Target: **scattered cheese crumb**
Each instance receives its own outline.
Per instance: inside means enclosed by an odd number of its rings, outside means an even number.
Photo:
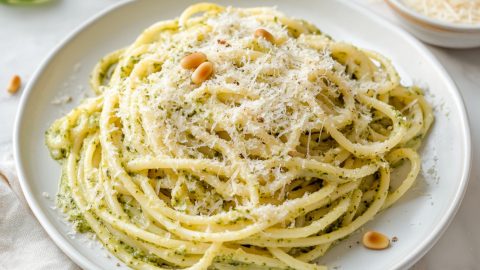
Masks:
[[[42,195],[44,198],[49,199],[50,199],[50,197],[49,193],[45,192],[43,192]]]
[[[66,96],[62,96],[54,98],[55,99],[51,101],[51,104],[56,105],[63,105],[71,102],[74,99],[71,96],[65,95]]]

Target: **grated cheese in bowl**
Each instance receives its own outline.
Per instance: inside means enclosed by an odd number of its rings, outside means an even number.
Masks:
[[[422,14],[432,18],[447,22],[465,24],[480,24],[480,0],[404,0],[403,2],[409,7]]]

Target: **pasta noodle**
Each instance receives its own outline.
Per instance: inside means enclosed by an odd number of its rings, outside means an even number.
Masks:
[[[144,31],[132,45],[109,54],[96,65],[91,76],[91,85],[97,96],[86,100],[65,116],[55,121],[45,135],[52,157],[62,162],[62,177],[57,202],[80,232],[91,231],[118,258],[134,269],[265,269],[327,269],[315,263],[335,242],[349,235],[399,199],[414,183],[420,168],[420,159],[416,150],[433,120],[432,112],[420,89],[402,86],[393,65],[380,54],[333,40],[308,22],[290,18],[271,8],[235,8],[203,3],[188,7],[178,19],[156,23]],[[181,59],[195,52],[191,59],[213,63],[209,73],[196,72],[202,79],[193,84],[193,70],[180,65]],[[395,190],[390,183],[390,173],[401,160],[409,161],[411,171]]]

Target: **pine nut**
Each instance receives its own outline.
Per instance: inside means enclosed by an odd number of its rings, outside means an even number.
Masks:
[[[11,94],[15,94],[19,89],[21,85],[21,79],[18,75],[14,75],[11,79],[10,82],[9,87],[8,85],[7,91]]]
[[[192,81],[196,84],[200,84],[206,80],[212,75],[213,71],[213,64],[210,62],[205,62],[201,64],[200,64],[193,73],[191,79],[192,77]]]
[[[257,38],[263,38],[272,43],[274,43],[275,39],[273,35],[265,29],[260,28],[255,31],[254,36]]]
[[[199,52],[195,52],[186,56],[180,61],[180,65],[185,69],[194,69],[201,65],[201,64],[207,60],[207,56],[203,53]]]
[[[365,247],[370,249],[379,250],[385,249],[389,247],[390,242],[388,238],[384,235],[378,232],[374,231],[368,231],[363,235],[362,242]]]

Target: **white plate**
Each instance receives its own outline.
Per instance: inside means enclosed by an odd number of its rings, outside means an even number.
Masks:
[[[422,150],[424,165],[422,175],[417,181],[416,185],[404,198],[391,208],[382,213],[365,226],[399,238],[390,248],[383,251],[370,251],[357,244],[361,234],[357,233],[337,245],[321,261],[335,269],[403,269],[412,265],[435,243],[451,221],[461,201],[467,183],[470,163],[470,138],[467,118],[461,98],[454,84],[444,69],[426,48],[408,34],[366,10],[346,1],[273,0],[269,1],[246,0],[236,2],[216,1],[225,5],[233,4],[241,6],[277,5],[279,9],[289,15],[309,20],[336,39],[350,42],[362,47],[376,50],[392,59],[406,84],[416,83],[429,88],[429,99],[435,106],[436,120]],[[76,31],[59,46],[52,53],[34,75],[23,95],[17,118],[14,138],[15,152],[20,182],[28,202],[39,221],[59,247],[79,265],[87,269],[116,269],[117,259],[106,256],[107,252],[101,249],[98,244],[91,245],[84,235],[70,235],[71,229],[56,210],[52,209],[53,201],[42,196],[45,191],[52,197],[57,191],[61,167],[50,158],[48,151],[44,144],[44,132],[54,120],[75,106],[81,99],[81,88],[88,89],[88,75],[93,66],[104,54],[131,43],[140,32],[154,22],[179,16],[183,9],[195,1],[189,0],[162,1],[146,0],[122,4],[111,10],[98,15]],[[64,106],[52,105],[51,101],[63,95],[74,95],[73,102]]]

